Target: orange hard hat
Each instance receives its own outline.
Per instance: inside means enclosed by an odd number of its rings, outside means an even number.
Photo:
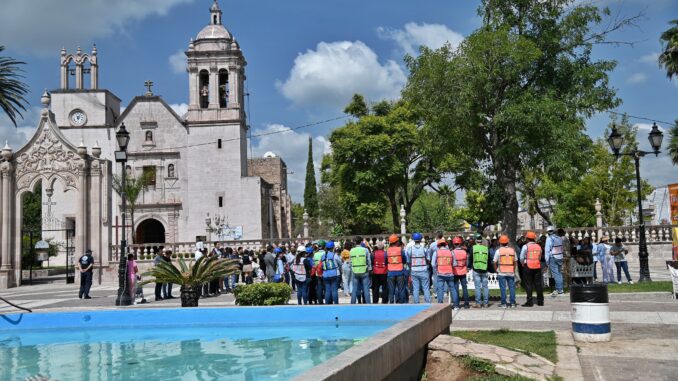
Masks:
[[[395,243],[399,241],[399,237],[395,234],[392,234],[389,238],[389,243],[391,244]]]
[[[463,241],[462,237],[458,236],[453,238],[452,243],[455,245],[460,245],[464,242]]]
[[[527,239],[531,239],[536,241],[537,237],[535,232],[531,231],[528,231],[525,236]]]
[[[442,246],[447,245],[447,243],[445,239],[441,239],[437,241],[437,245],[438,247]]]
[[[502,244],[508,244],[509,242],[509,238],[508,236],[504,234],[499,237],[499,243]]]

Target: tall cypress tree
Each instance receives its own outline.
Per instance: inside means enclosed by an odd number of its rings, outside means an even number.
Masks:
[[[318,215],[318,195],[315,174],[313,159],[312,138],[309,136],[308,162],[307,160],[304,196],[304,207],[310,216],[314,217]]]

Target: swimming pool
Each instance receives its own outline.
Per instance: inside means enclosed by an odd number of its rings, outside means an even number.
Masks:
[[[368,338],[426,309],[425,305],[363,305],[355,306],[272,307],[121,310],[0,315],[0,380],[20,380],[37,375],[57,380],[252,380],[289,379],[328,360]]]

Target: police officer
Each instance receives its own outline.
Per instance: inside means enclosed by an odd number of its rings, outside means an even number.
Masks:
[[[92,251],[89,249],[87,249],[84,255],[79,258],[78,263],[78,268],[80,272],[80,283],[79,298],[90,299],[89,293],[92,283],[94,259],[92,255]]]

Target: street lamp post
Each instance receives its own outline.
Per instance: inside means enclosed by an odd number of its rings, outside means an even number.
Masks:
[[[126,234],[126,174],[127,148],[130,138],[129,134],[123,122],[116,134],[116,139],[120,150],[115,152],[115,161],[121,163],[122,168],[121,181],[121,200],[122,208],[121,212],[122,222],[122,232],[120,246],[120,257],[118,273],[119,286],[115,306],[124,306],[131,305],[132,301],[129,295],[127,288],[129,287],[127,277],[127,258],[126,251],[127,247]]]
[[[634,159],[636,176],[638,211],[639,235],[639,254],[640,274],[639,281],[651,281],[648,258],[647,244],[646,239],[645,223],[643,215],[641,189],[640,166],[640,158],[650,154],[655,154],[656,157],[659,154],[663,138],[663,134],[654,122],[648,138],[653,151],[650,152],[638,150],[637,146],[629,152],[620,152],[624,142],[624,137],[619,133],[614,125],[610,134],[607,140],[615,156],[618,157],[621,155],[632,156]]]

